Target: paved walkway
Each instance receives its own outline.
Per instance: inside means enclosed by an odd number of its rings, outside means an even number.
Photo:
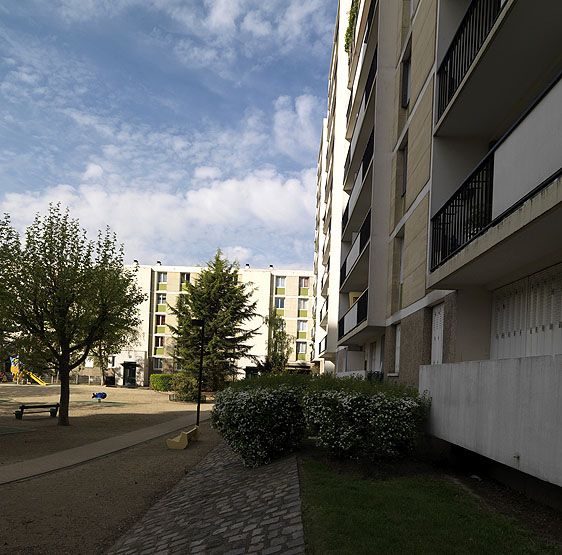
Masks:
[[[154,505],[135,526],[118,541],[109,553],[115,555],[144,554],[169,554],[174,553],[235,555],[248,553],[293,555],[304,553],[304,541],[299,483],[296,457],[290,457],[256,469],[243,468],[240,458],[222,442],[196,467],[183,478],[180,483]]]
[[[133,431],[128,433],[83,445],[75,448],[59,451],[50,455],[6,465],[0,465],[0,485],[25,479],[89,461],[156,438],[195,424],[195,411],[190,411],[187,415],[152,426]]]

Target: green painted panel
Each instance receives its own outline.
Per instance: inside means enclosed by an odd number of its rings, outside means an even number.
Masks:
[[[158,304],[157,307],[157,312],[167,312],[167,304]]]
[[[279,316],[283,316],[284,314],[284,309],[278,308],[276,310],[276,315]]]
[[[306,339],[307,335],[307,332],[305,331],[299,331],[298,334],[298,338],[301,339]]]
[[[309,289],[304,287],[299,289],[299,295],[302,296],[308,296],[309,294]]]
[[[284,295],[285,293],[285,288],[276,288],[275,290],[275,294],[278,295]]]
[[[300,360],[304,361],[307,358],[306,353],[300,353],[297,355],[297,359]]]
[[[307,317],[308,310],[299,310],[298,313],[298,317]]]
[[[167,283],[158,283],[158,287],[157,289],[161,291],[163,290],[167,290]]]
[[[156,347],[155,350],[155,355],[164,355],[165,353],[165,347]]]
[[[166,325],[160,325],[156,326],[156,333],[161,334],[162,334],[166,333],[167,327]]]

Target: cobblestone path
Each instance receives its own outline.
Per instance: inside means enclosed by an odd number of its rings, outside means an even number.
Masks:
[[[256,469],[244,468],[239,457],[222,442],[198,466],[193,469],[169,492],[152,507],[110,550],[110,554],[160,554],[173,553],[242,555],[246,553],[291,555],[304,553],[304,543],[297,461],[293,456]]]

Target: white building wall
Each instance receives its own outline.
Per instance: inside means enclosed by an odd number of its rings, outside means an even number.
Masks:
[[[427,391],[432,399],[430,422],[430,433],[439,438],[551,483],[562,486],[562,374],[562,355],[466,362],[462,363],[421,366],[419,392]]]

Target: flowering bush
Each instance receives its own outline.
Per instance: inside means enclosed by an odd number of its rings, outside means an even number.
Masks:
[[[217,394],[212,415],[213,426],[219,431],[228,445],[241,456],[245,465],[252,467],[267,463],[280,454],[293,450],[301,442],[305,427],[302,407],[297,394],[285,385],[275,389],[260,388],[244,391],[229,388]]]
[[[430,402],[426,396],[390,396],[381,392],[370,395],[362,393],[329,390],[308,392],[303,399],[304,415],[310,431],[316,437],[317,445],[329,449],[335,456],[353,458],[363,457],[374,458],[384,458],[404,455],[412,451],[428,414]]]

